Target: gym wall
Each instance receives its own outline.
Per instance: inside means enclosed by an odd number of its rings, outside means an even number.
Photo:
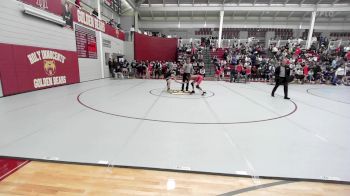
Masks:
[[[74,5],[70,5],[69,9],[72,16],[71,24],[67,24],[68,26],[63,27],[54,23],[24,13],[24,6],[29,5],[36,7],[41,7],[40,12],[54,13],[60,17],[63,12],[64,7],[61,0],[53,0],[47,1],[47,5],[39,5],[45,1],[27,0],[21,0],[27,4],[15,0],[9,0],[1,5],[0,10],[0,72],[2,91],[3,96],[74,83],[90,80],[102,78],[105,67],[103,67],[103,61],[105,56],[104,49],[100,47],[102,41],[102,37],[108,37],[112,42],[112,46],[111,50],[119,50],[122,54],[124,51],[124,41],[125,37],[124,32],[115,29],[102,21],[92,18],[93,23],[89,23],[90,14],[82,10],[78,10]],[[95,32],[95,40],[92,47],[95,52],[95,57],[82,58],[78,53],[75,24]],[[113,46],[117,44],[120,49],[117,49]],[[91,48],[88,43],[87,50]]]
[[[141,34],[135,32],[134,37],[134,51],[135,59],[138,61],[144,60],[148,60],[152,61],[154,60],[169,61],[176,61],[177,47],[177,39],[175,38],[167,38],[153,37]]]
[[[15,0],[8,0],[0,6],[0,71],[3,94],[8,95],[35,90],[43,88],[79,82],[79,73],[74,32],[70,29],[65,28],[38,18],[27,15],[23,13],[23,3]],[[41,55],[40,51],[46,51],[42,53],[58,54],[64,56],[64,60],[53,62],[49,55],[41,56],[35,60],[33,55]],[[32,59],[27,56],[32,54]],[[51,78],[50,81],[43,78]]]
[[[104,34],[102,34],[102,38],[104,43],[103,46],[103,52],[105,55],[103,56],[104,64],[104,73],[105,77],[108,77],[109,75],[109,71],[108,62],[110,56],[112,58],[118,55],[122,55],[125,54],[124,50],[124,46],[125,42],[121,40],[115,38],[111,36]]]

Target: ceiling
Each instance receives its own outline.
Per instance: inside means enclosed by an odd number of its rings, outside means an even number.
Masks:
[[[218,21],[221,8],[225,9],[224,18],[224,22],[233,21],[251,21],[255,20],[264,21],[274,21],[278,20],[293,21],[310,21],[311,11],[299,11],[298,7],[302,8],[307,7],[311,8],[319,6],[326,10],[329,7],[333,8],[332,11],[322,12],[318,12],[317,15],[316,22],[347,21],[350,16],[350,0],[126,0],[134,4],[139,13],[140,20],[149,21]],[[237,7],[238,5],[244,9],[226,10],[228,8]],[[337,8],[342,9],[342,11],[338,11]],[[285,8],[279,11],[278,8]],[[255,8],[260,8],[259,10],[255,10]]]
[[[153,28],[158,24],[167,24],[163,27],[168,29],[168,26],[177,27],[179,23],[184,24],[207,24],[218,24],[220,19],[220,11],[224,9],[224,16],[223,21],[227,26],[247,23],[248,24],[299,24],[303,26],[308,26],[310,22],[312,11],[316,11],[316,24],[321,24],[325,27],[329,24],[335,24],[339,26],[349,26],[346,24],[350,23],[350,0],[123,0],[134,6],[139,15],[139,21],[146,26]]]

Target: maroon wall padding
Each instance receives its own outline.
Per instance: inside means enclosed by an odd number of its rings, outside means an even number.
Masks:
[[[57,86],[76,83],[80,82],[79,70],[77,53],[73,51],[68,51],[35,47],[6,44],[0,43],[0,65],[0,71],[3,93],[5,96],[15,94]],[[39,57],[41,50],[56,52],[56,54],[61,54],[65,59],[61,62],[41,55],[39,60],[31,64],[28,55],[32,54],[36,51]],[[54,65],[55,71],[48,74],[48,70],[44,68],[46,61],[54,61]],[[44,80],[53,81],[52,84],[44,86],[34,85]],[[61,78],[65,78],[66,81],[63,83]]]
[[[135,60],[139,61],[143,60],[147,60],[151,61],[155,60],[168,61],[176,61],[177,47],[177,39],[175,38],[167,38],[153,37],[137,33],[135,33],[134,40],[134,50]]]

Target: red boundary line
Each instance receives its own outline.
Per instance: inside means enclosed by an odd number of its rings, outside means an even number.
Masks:
[[[16,167],[4,174],[5,175],[0,176],[0,182],[2,181],[17,171],[30,162],[31,161],[27,160],[25,161]]]
[[[289,100],[294,106],[294,107],[293,111],[292,111],[287,114],[271,118],[264,119],[258,120],[247,121],[229,122],[218,123],[204,122],[197,122],[179,121],[159,120],[146,118],[134,117],[116,114],[103,111],[90,106],[82,102],[80,98],[83,94],[87,92],[95,89],[104,87],[105,86],[101,86],[99,87],[92,88],[84,91],[79,94],[76,99],[77,99],[78,103],[84,107],[97,112],[107,115],[136,120],[143,120],[147,121],[164,123],[185,124],[190,124],[211,125],[220,125],[225,124],[223,125],[238,124],[245,124],[262,122],[275,120],[279,119],[284,118],[291,115],[296,112],[298,108],[297,104],[293,101]]]

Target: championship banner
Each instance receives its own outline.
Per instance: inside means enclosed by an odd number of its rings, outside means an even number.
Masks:
[[[63,7],[62,8],[63,2],[64,1],[58,0],[22,0],[22,2],[44,10],[55,14],[58,15],[62,15]]]
[[[41,9],[54,14],[61,16],[66,23],[66,25],[72,28],[73,24],[72,8],[75,7],[75,6],[68,1],[66,0],[21,0],[25,3]]]
[[[0,59],[2,63],[0,66],[0,73],[2,77],[2,84],[4,95],[8,95],[31,91],[63,85],[76,83],[80,82],[79,74],[78,59],[76,52],[27,46],[4,44],[0,44],[0,51],[3,55]]]
[[[120,15],[121,13],[121,0],[104,0],[104,4],[109,7]]]
[[[57,15],[62,16],[63,20],[66,21],[66,25],[73,29],[73,21],[91,28],[95,30],[100,31],[114,37],[124,41],[125,40],[125,36],[124,32],[117,29],[108,24],[104,21],[97,18],[91,14],[81,9],[79,9],[73,4],[66,0],[23,0],[24,3],[28,4],[46,11]]]

